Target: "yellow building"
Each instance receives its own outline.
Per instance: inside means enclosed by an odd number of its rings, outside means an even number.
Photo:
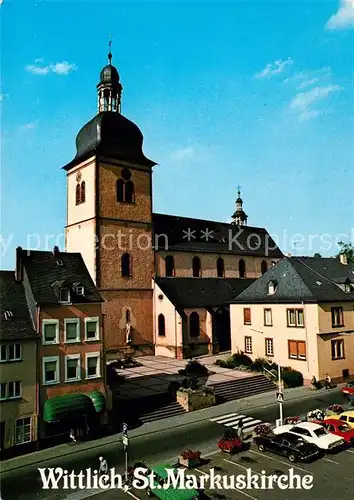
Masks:
[[[34,330],[26,300],[23,283],[15,281],[15,273],[11,271],[0,271],[0,300],[1,304],[0,335],[0,432],[1,458],[28,451],[33,451],[37,437],[37,335]]]
[[[313,376],[322,381],[328,373],[335,381],[344,380],[354,375],[354,264],[348,264],[343,254],[340,258],[286,257],[251,285],[234,300],[231,306],[231,324],[232,352],[243,351],[253,359],[266,358],[283,366],[290,366],[303,374],[305,381],[310,381]]]

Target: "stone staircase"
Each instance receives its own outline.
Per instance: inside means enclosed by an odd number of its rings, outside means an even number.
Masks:
[[[175,401],[174,402],[170,402],[163,406],[159,409],[149,412],[143,414],[140,417],[141,423],[145,423],[157,420],[171,417],[179,415],[186,413],[180,404]]]
[[[163,393],[129,400],[117,400],[117,413],[121,415],[122,421],[130,422],[131,421],[140,422],[140,424],[184,414],[186,411],[175,400],[175,398],[167,393]],[[248,377],[237,378],[212,385],[216,395],[217,404],[221,404],[225,402],[243,398],[249,396],[255,395],[270,391],[275,391],[277,387],[265,376],[260,374]]]
[[[212,386],[215,392],[217,399],[217,403],[220,404],[227,401],[230,401],[271,391],[275,391],[276,388],[272,381],[268,379],[265,375],[253,375],[255,376],[238,378],[228,381],[215,384]]]

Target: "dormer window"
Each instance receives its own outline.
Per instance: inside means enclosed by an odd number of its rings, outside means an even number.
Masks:
[[[80,296],[84,296],[85,291],[84,286],[80,283],[75,283],[73,287],[74,290],[76,294]]]
[[[344,290],[346,293],[350,293],[352,291],[352,287],[351,282],[347,279],[344,285]]]
[[[274,281],[270,281],[268,284],[268,295],[272,295],[275,294],[276,289],[277,287],[277,283]]]
[[[68,288],[60,288],[59,291],[59,302],[66,303],[70,302],[70,292]]]

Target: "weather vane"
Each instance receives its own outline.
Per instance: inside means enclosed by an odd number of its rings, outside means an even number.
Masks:
[[[108,54],[109,64],[111,64],[112,57],[111,48],[112,42],[111,37],[112,39],[112,34],[109,34],[110,39],[109,40],[109,52]]]

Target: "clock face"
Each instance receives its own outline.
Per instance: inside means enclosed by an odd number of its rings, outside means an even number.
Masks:
[[[77,182],[80,182],[82,177],[81,171],[78,171],[76,177]]]
[[[121,175],[124,180],[129,180],[131,177],[131,173],[129,169],[128,168],[124,168],[121,172]]]

